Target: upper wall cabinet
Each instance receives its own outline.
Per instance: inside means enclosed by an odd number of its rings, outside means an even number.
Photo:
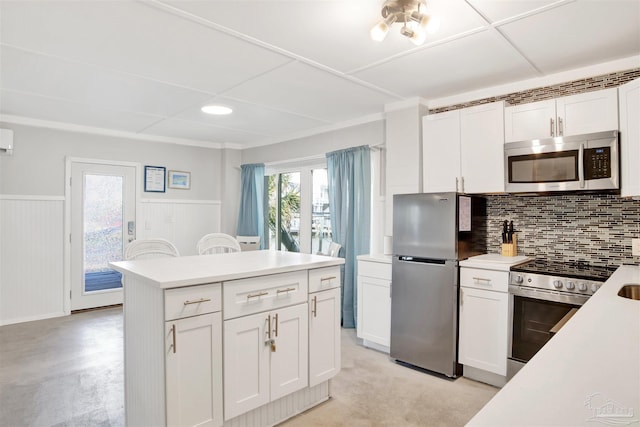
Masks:
[[[639,119],[640,115],[640,78],[629,83],[619,86],[620,132],[620,152],[624,154],[621,157],[621,195],[624,197],[635,196],[640,196],[640,123]]]
[[[503,165],[504,147],[504,103],[500,101],[423,117],[423,186],[425,192],[436,192],[455,191],[469,193],[491,193],[504,191],[504,169]]]
[[[560,136],[566,136],[613,130],[618,129],[618,94],[616,88],[590,92],[543,101],[513,106],[505,108],[505,142],[511,142]]]

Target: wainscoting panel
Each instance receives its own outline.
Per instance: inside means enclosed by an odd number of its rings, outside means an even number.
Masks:
[[[59,316],[64,315],[63,297],[63,225],[64,197],[32,196],[0,196],[0,325],[4,325]]]
[[[206,234],[220,231],[221,217],[221,203],[217,201],[171,200],[163,200],[145,199],[140,203],[141,215],[137,216],[142,219],[138,227],[137,237],[141,239],[156,238],[164,238],[174,243],[182,256],[197,254],[196,245],[199,239]]]

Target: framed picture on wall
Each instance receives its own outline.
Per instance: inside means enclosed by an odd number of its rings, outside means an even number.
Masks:
[[[190,172],[178,171],[169,171],[168,176],[169,188],[180,189],[190,189]]]
[[[144,166],[144,192],[166,192],[166,168],[158,166]]]

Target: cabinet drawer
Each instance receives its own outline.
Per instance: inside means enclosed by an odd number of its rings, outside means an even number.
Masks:
[[[328,267],[309,270],[309,292],[311,293],[334,288],[340,287],[341,283],[341,272],[339,266],[332,267]]]
[[[225,320],[300,303],[306,302],[308,297],[308,275],[307,270],[293,272],[224,282],[223,313]]]
[[[365,261],[358,261],[358,275],[361,276],[373,277],[390,280],[392,279],[392,268],[390,263],[373,262]]]
[[[460,267],[460,286],[489,290],[504,292],[508,292],[509,271],[500,271]]]
[[[210,284],[177,288],[171,289],[165,291],[165,320],[171,320],[220,311],[222,306],[221,295],[221,286],[218,282],[214,284]]]

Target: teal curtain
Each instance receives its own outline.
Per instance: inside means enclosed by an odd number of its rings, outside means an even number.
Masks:
[[[331,217],[332,237],[333,241],[342,245],[340,256],[345,258],[345,263],[342,267],[342,325],[346,328],[356,328],[357,298],[357,288],[356,284],[357,274],[357,255],[369,253],[370,241],[371,179],[370,162],[370,150],[368,146],[362,146],[326,153],[327,162],[328,188]]]
[[[260,236],[260,248],[265,248],[264,221],[264,182],[265,168],[264,164],[246,164],[241,166],[241,195],[237,231],[237,235],[244,236]]]

